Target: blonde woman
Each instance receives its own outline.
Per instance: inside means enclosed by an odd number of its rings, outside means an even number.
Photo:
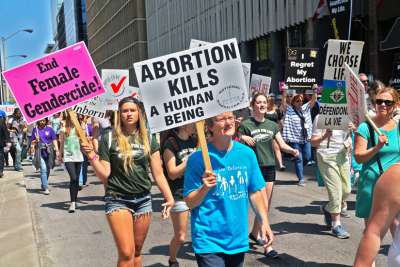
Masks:
[[[149,167],[160,190],[166,200],[164,204],[163,217],[167,218],[174,201],[162,168],[159,147],[155,138],[150,138],[147,132],[145,119],[139,101],[132,97],[127,97],[120,100],[115,130],[104,133],[99,144],[99,156],[95,153],[91,145],[82,145],[97,176],[106,186],[105,205],[106,216],[116,243],[118,254],[118,266],[141,266],[141,250],[148,231],[151,219],[152,208],[150,191],[152,184],[148,172]]]

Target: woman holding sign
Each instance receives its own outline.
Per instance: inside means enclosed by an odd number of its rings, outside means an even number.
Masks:
[[[390,87],[385,87],[377,91],[375,102],[376,115],[372,120],[383,134],[379,135],[374,131],[372,126],[367,121],[360,124],[357,130],[355,144],[355,158],[357,162],[363,164],[358,184],[356,204],[356,217],[364,218],[366,225],[370,215],[373,191],[376,183],[381,174],[385,171],[392,165],[400,160],[400,125],[393,120],[393,114],[399,100],[399,96],[396,90]]]
[[[291,154],[296,158],[299,154],[298,150],[292,148],[284,142],[279,131],[278,125],[274,122],[265,118],[266,116],[268,102],[266,96],[262,93],[256,93],[253,97],[251,104],[253,115],[252,117],[243,121],[239,129],[240,137],[243,142],[250,147],[251,147],[256,154],[259,166],[266,185],[262,190],[264,201],[266,201],[267,206],[270,207],[276,173],[275,168],[274,142],[278,143],[279,149]],[[254,221],[253,229],[249,236],[253,240],[260,244],[260,235],[261,225],[256,218]],[[265,256],[273,258],[278,257],[278,253],[270,246],[265,249]]]
[[[151,138],[150,142],[146,127],[145,118],[139,101],[132,97],[126,97],[119,102],[118,115],[115,129],[104,134],[101,139],[99,146],[99,156],[94,151],[91,144],[81,144],[98,178],[106,185],[105,202],[106,216],[115,240],[118,251],[118,266],[141,266],[141,250],[148,231],[151,219],[152,207],[150,191],[152,185],[148,171],[150,169],[155,180],[166,200],[164,204],[163,217],[167,218],[174,201],[162,168],[159,147],[155,138]]]
[[[282,138],[291,146],[300,151],[300,156],[295,159],[295,166],[296,174],[299,180],[298,185],[303,187],[305,184],[304,175],[303,162],[310,164],[311,160],[311,146],[310,142],[312,131],[312,127],[311,110],[314,106],[317,100],[317,93],[315,88],[312,97],[310,101],[304,104],[303,105],[304,98],[302,94],[295,95],[291,100],[290,106],[286,103],[286,90],[283,91],[282,104],[282,108],[285,113]]]
[[[201,151],[197,151],[190,156],[187,163],[184,178],[184,195],[187,205],[191,208],[192,238],[193,246],[198,266],[202,267],[231,266],[239,267],[243,266],[245,253],[249,248],[248,235],[248,225],[249,199],[257,215],[261,219],[262,239],[265,243],[264,247],[271,246],[273,239],[273,234],[269,226],[267,210],[269,205],[264,199],[262,190],[266,186],[259,168],[255,153],[248,147],[231,139],[235,133],[235,118],[232,112],[225,112],[205,121],[212,137],[208,145],[212,168],[212,172],[205,169]]]

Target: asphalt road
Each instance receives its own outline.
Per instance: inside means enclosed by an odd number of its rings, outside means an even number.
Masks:
[[[25,166],[25,180],[28,193],[28,199],[33,216],[33,222],[36,241],[38,246],[41,266],[55,266],[59,267],[80,266],[115,266],[117,255],[113,239],[105,218],[102,198],[104,190],[102,185],[90,171],[89,181],[90,185],[79,192],[79,199],[77,211],[72,214],[68,214],[69,190],[69,177],[62,167],[56,167],[50,177],[50,186],[51,194],[47,196],[40,192],[40,184],[39,173],[35,173],[33,167]],[[324,204],[327,198],[325,188],[318,187],[312,175],[312,167],[306,167],[308,181],[306,187],[297,186],[293,171],[278,172],[270,218],[272,227],[275,233],[276,241],[273,246],[280,254],[280,258],[275,260],[266,260],[262,253],[262,248],[253,245],[246,257],[246,266],[352,266],[357,247],[363,230],[363,221],[354,216],[355,194],[351,195],[348,204],[350,210],[351,218],[343,218],[342,222],[351,235],[350,239],[342,240],[335,238],[324,225],[323,217],[320,213],[320,205]],[[160,212],[161,196],[157,188],[153,186],[153,218],[149,234],[146,240],[143,252],[143,266],[168,266],[168,245],[173,232],[170,220],[162,221]],[[180,266],[196,266],[194,255],[191,248],[190,233],[188,233],[188,240],[180,251]],[[392,238],[388,234],[376,261],[376,266],[386,266],[386,255]],[[249,221],[254,217],[251,213]]]

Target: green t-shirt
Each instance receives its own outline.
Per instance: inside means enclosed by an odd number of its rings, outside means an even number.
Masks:
[[[238,129],[241,134],[249,136],[255,139],[256,143],[255,147],[251,147],[254,151],[256,153],[259,166],[275,166],[275,157],[272,143],[275,137],[278,132],[278,125],[274,122],[266,119],[262,122],[258,122],[253,118],[249,118],[242,122]]]
[[[389,167],[395,163],[400,161],[400,138],[399,127],[397,123],[393,129],[389,131],[381,129],[382,133],[388,137],[389,142],[380,149],[378,154],[381,162],[383,171],[386,171]],[[376,180],[379,176],[379,169],[376,155],[370,161],[363,163],[362,172],[365,175],[369,175],[376,176]],[[368,149],[372,147],[371,138],[367,123],[363,121],[359,126],[356,133],[365,139],[368,140]],[[379,143],[378,142],[378,134],[374,133],[375,144]]]
[[[177,136],[175,137],[171,137],[166,140],[164,145],[162,151],[168,149],[175,155],[176,165],[177,166],[182,163],[184,159],[187,160],[188,156],[196,150],[196,143],[194,139],[190,138],[187,140],[182,140]],[[183,189],[184,181],[183,176],[174,180],[168,179],[168,181],[170,188],[175,200],[183,200]],[[166,161],[164,164],[166,165]]]
[[[140,139],[134,136],[130,136],[129,140],[132,147],[133,161],[133,168],[126,173],[123,167],[123,160],[118,147],[114,132],[109,131],[102,136],[99,146],[99,155],[100,159],[109,162],[111,166],[111,173],[108,179],[106,191],[106,195],[110,194],[117,195],[130,195],[143,194],[149,192],[152,184],[149,175],[149,156],[144,154],[144,147]],[[152,154],[160,149],[155,136],[152,136],[150,146],[151,154]],[[111,145],[109,145],[110,133],[112,134]]]

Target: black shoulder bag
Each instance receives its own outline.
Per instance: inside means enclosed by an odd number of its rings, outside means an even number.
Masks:
[[[302,136],[303,136],[305,141],[307,141],[308,137],[307,129],[305,127],[305,118],[303,114],[302,113],[302,112],[299,113],[294,107],[293,109],[294,111],[299,118],[300,118],[302,131]]]

